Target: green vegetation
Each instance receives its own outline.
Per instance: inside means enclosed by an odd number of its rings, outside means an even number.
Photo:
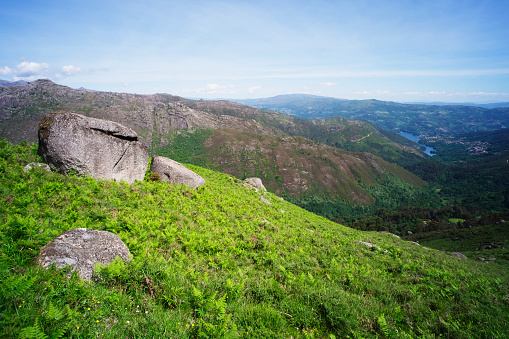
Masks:
[[[35,145],[22,144],[16,146],[0,139],[0,338],[88,338],[92,337],[117,338],[345,338],[504,338],[509,331],[507,316],[509,309],[509,277],[504,266],[459,259],[385,234],[357,231],[329,221],[299,208],[270,193],[264,193],[271,205],[259,200],[260,195],[233,177],[194,166],[189,167],[206,179],[206,184],[197,190],[155,181],[136,182],[132,185],[45,172],[37,168],[27,173],[22,170],[24,165],[38,159]],[[110,231],[122,238],[134,256],[130,263],[115,262],[107,267],[98,267],[93,282],[82,282],[75,273],[68,277],[68,270],[42,269],[35,265],[40,248],[64,231],[78,227]],[[370,247],[354,241],[370,242],[376,246]]]
[[[509,128],[496,131],[463,134],[445,138],[429,139],[425,142],[431,144],[436,148],[438,155],[432,158],[436,165],[428,175],[431,180],[441,187],[443,195],[449,198],[449,204],[457,204],[475,206],[489,212],[509,210]]]
[[[407,240],[418,241],[422,245],[436,249],[459,252],[473,260],[478,260],[482,257],[485,261],[494,262],[509,267],[509,222],[503,223],[499,221],[504,219],[499,219],[495,225],[491,225],[476,226],[469,228],[462,228],[436,231],[432,232],[415,234],[406,237]]]
[[[312,195],[302,198],[284,196],[287,200],[307,210],[332,220],[358,229],[379,231],[384,230],[389,230],[387,224],[385,228],[363,228],[353,222],[360,220],[368,222],[369,218],[384,210],[400,209],[420,207],[425,207],[429,209],[440,208],[443,204],[441,196],[434,185],[428,185],[417,187],[406,182],[393,175],[388,174],[383,178],[379,178],[377,185],[366,185],[361,182],[360,186],[364,188],[374,199],[374,203],[367,205],[355,205],[339,199],[322,198]],[[392,227],[391,232],[396,231]]]
[[[203,167],[214,167],[206,157],[205,158],[206,152],[205,142],[214,132],[213,130],[205,129],[190,129],[188,130],[183,130],[168,136],[168,142],[166,145],[157,147],[151,153],[154,155],[158,155],[167,157],[181,163],[191,163]]]

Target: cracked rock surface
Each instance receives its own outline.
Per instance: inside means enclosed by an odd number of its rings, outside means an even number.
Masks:
[[[54,263],[58,269],[63,268],[67,265],[71,265],[73,271],[76,270],[82,279],[88,280],[92,279],[95,263],[107,265],[113,261],[117,256],[125,261],[129,261],[129,250],[119,237],[111,232],[92,230],[84,228],[78,228],[67,231],[55,238],[42,249],[39,255],[38,260],[39,265],[48,268]]]
[[[138,136],[133,130],[115,122],[93,118],[70,112],[56,112],[44,116],[40,122],[38,131],[39,143],[39,153],[47,164],[54,170],[64,173],[75,171],[80,175],[89,175],[98,179],[110,179],[120,181],[125,181],[131,184],[136,180],[143,180],[148,166],[149,157],[145,146],[138,140]]]

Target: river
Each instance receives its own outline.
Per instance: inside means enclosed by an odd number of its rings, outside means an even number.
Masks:
[[[415,142],[421,146],[426,148],[424,149],[426,150],[420,150],[424,153],[430,156],[432,156],[436,155],[436,150],[432,147],[419,143],[420,137],[410,133],[406,132],[400,132],[400,135],[411,141]]]

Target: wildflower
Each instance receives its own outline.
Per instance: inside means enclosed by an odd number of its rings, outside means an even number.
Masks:
[[[76,329],[79,330],[79,326],[77,326]]]
[[[127,324],[131,323],[129,322],[131,321],[126,321]]]
[[[96,320],[96,323],[100,322],[98,321],[100,320]]]
[[[87,310],[90,310],[90,308],[87,308]]]
[[[26,301],[22,301],[23,305],[25,302]]]
[[[145,311],[145,314],[148,314],[148,311]]]

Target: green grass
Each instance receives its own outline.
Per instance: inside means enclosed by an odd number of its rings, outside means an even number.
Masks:
[[[196,190],[183,186],[148,181],[129,184],[97,180],[87,177],[65,176],[36,169],[28,173],[22,171],[24,164],[37,159],[34,145],[12,145],[0,139],[0,337],[137,338],[499,338],[507,337],[509,308],[508,275],[504,266],[457,259],[444,253],[422,247],[386,234],[358,231],[336,224],[297,207],[270,193],[263,193],[272,205],[259,200],[260,195],[233,177],[194,166],[188,166],[206,179],[206,185]],[[132,251],[133,259],[130,263],[116,262],[105,268],[98,268],[93,282],[83,282],[74,273],[69,279],[67,270],[43,269],[34,265],[40,248],[61,232],[78,227],[111,231],[119,236]],[[376,247],[368,247],[355,241],[372,242]]]
[[[459,229],[448,231],[440,231],[417,234],[407,237],[408,240],[419,241],[421,245],[444,251],[453,252],[460,252],[470,259],[475,260],[482,258],[488,259],[494,258],[496,263],[505,266],[509,268],[509,222],[492,225],[480,226],[463,229]],[[486,245],[491,246],[486,249]]]

